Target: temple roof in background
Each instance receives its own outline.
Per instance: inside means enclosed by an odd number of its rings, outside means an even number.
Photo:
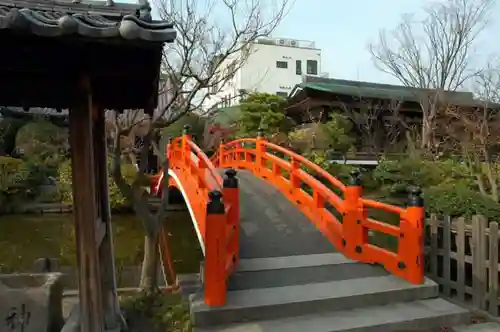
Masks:
[[[151,7],[146,0],[139,0],[137,4],[125,3],[116,3],[111,0],[94,1],[76,0],[0,0],[0,32],[7,29],[47,37],[56,37],[70,35],[77,35],[83,37],[101,39],[106,38],[119,38],[129,40],[139,40],[157,42],[172,42],[177,35],[171,23],[163,21],[153,21],[151,15]]]

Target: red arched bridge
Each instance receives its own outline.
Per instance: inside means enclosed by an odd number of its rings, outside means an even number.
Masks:
[[[169,185],[178,188],[186,202],[205,258],[201,275],[203,287],[191,300],[191,310],[197,326],[217,325],[293,316],[295,310],[300,315],[318,313],[323,307],[337,310],[377,304],[389,304],[393,301],[438,301],[427,303],[429,315],[435,315],[438,306],[460,321],[464,313],[449,303],[439,303],[437,285],[424,277],[423,259],[424,255],[423,233],[424,211],[420,189],[411,190],[406,208],[387,204],[363,197],[359,172],[353,171],[347,185],[304,157],[267,141],[262,137],[240,139],[221,144],[217,152],[209,159],[193,141],[188,133],[170,141],[166,149],[170,162]],[[369,241],[370,230],[385,234],[397,240],[397,250],[393,251],[377,246]],[[399,216],[399,224],[395,225],[370,218],[367,211],[377,209]],[[373,295],[369,300],[359,297],[359,305],[338,296],[339,291]],[[339,283],[342,278],[358,278],[366,278],[351,290]],[[298,328],[300,322],[289,322],[290,327],[260,327],[254,331],[277,331]],[[153,193],[160,195],[164,175],[160,172],[153,184]],[[405,314],[389,308],[387,312],[397,320]],[[407,311],[413,315],[421,309],[408,306]],[[347,262],[352,263],[342,270],[337,266]],[[401,288],[399,295],[390,295]],[[243,291],[253,290],[251,296]],[[332,298],[338,299],[334,306]]]

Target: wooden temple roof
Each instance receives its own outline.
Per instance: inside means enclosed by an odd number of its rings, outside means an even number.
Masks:
[[[406,87],[406,86],[347,80],[325,78],[310,76],[305,76],[302,83],[295,86],[289,94],[285,108],[287,115],[302,113],[305,112],[311,108],[325,106],[341,107],[341,105],[350,105],[352,108],[358,102],[362,100],[380,101],[403,103],[399,110],[401,111],[420,112],[419,102],[424,98],[433,95],[437,91],[430,89],[423,89]],[[442,91],[440,97],[443,102],[453,105],[467,105],[471,107],[479,103],[474,98],[473,93],[464,91]]]
[[[138,40],[162,42],[172,42],[175,38],[176,34],[171,23],[162,21],[153,21],[151,15],[151,7],[146,0],[136,4],[122,3],[116,3],[110,0],[106,1],[44,0],[0,0],[0,30],[9,29],[21,32],[26,32],[45,37],[55,37],[73,35],[90,38],[122,38],[128,40]]]

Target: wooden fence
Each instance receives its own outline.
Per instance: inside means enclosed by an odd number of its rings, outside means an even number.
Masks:
[[[496,317],[500,316],[500,308],[499,275],[500,271],[499,252],[499,222],[490,222],[481,216],[473,217],[470,221],[463,218],[453,219],[449,218],[439,219],[434,215],[426,222],[426,272],[428,276],[439,284],[443,295],[472,306],[476,309],[485,311]]]

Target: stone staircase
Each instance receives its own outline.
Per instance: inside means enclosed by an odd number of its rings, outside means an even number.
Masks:
[[[199,286],[198,278],[189,277],[179,281],[183,292],[190,295],[191,314],[194,322],[196,332],[278,332],[282,331],[293,332],[381,332],[426,330],[443,326],[457,326],[469,323],[469,314],[467,310],[438,297],[438,285],[432,281],[427,279],[423,285],[410,285],[405,281],[389,274],[379,266],[358,263],[347,259],[339,253],[251,259],[242,259],[235,274],[231,278],[228,285],[227,303],[224,307],[210,308],[204,304],[202,290]]]

